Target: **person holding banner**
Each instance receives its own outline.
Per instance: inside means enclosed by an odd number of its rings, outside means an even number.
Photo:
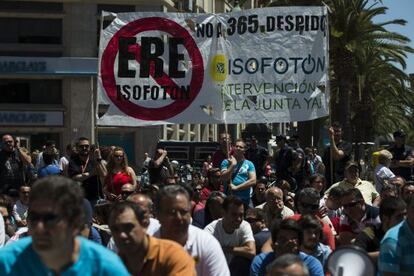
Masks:
[[[256,183],[256,171],[254,166],[252,162],[246,159],[244,155],[246,148],[246,144],[242,139],[238,139],[235,145],[233,155],[230,155],[228,159],[223,160],[221,164],[222,178],[226,181],[225,186],[225,192],[228,194],[232,194],[242,199],[245,207],[253,207],[251,200],[252,188]]]

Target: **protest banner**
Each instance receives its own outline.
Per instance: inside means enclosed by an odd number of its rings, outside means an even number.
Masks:
[[[119,13],[108,27],[101,31],[99,60],[98,103],[109,107],[106,113],[97,120],[98,125],[127,126],[136,126],[172,123],[259,123],[305,121],[328,115],[329,103],[328,68],[327,16],[326,7],[275,7],[220,14],[197,14],[152,12]]]

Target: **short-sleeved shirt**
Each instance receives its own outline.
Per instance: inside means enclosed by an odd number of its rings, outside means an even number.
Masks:
[[[401,147],[397,147],[394,145],[388,149],[392,154],[393,155],[393,159],[391,160],[406,160],[414,155],[413,150],[412,148],[406,145],[405,145]],[[407,180],[412,180],[412,168],[410,167],[395,167],[390,169],[392,170],[392,171],[395,175],[405,177],[403,178]]]
[[[323,157],[323,162],[326,168],[325,170],[325,174],[327,181],[328,185],[340,181],[344,178],[344,174],[346,163],[351,160],[352,154],[352,144],[346,141],[341,140],[337,145],[336,143],[337,149],[343,151],[344,155],[342,159],[338,160],[333,160],[333,177],[331,177],[330,172],[331,174],[330,159],[330,146],[328,146],[325,150]]]
[[[80,241],[80,252],[77,261],[69,267],[64,270],[60,275],[105,275],[109,276],[114,275],[130,275],[118,256],[100,245],[81,237],[77,237]],[[34,250],[32,246],[32,237],[26,237],[0,249],[0,275],[54,275],[53,271],[44,265],[39,256]]]
[[[233,170],[233,172],[231,176],[232,180],[232,184],[236,186],[240,185],[245,182],[249,179],[249,174],[255,172],[255,168],[252,162],[248,160],[244,159],[242,162],[238,162],[236,166]],[[233,195],[240,197],[245,203],[249,204],[251,195],[252,193],[252,189],[250,186],[250,188],[243,190],[231,192],[233,193]],[[221,171],[225,171],[229,166],[230,164],[228,159],[224,159],[221,165]],[[225,191],[229,190],[228,189],[228,183],[225,183]],[[237,172],[237,174],[233,176],[234,172]]]
[[[329,195],[330,190],[334,187],[338,186],[345,189],[356,188],[360,190],[364,199],[365,203],[371,206],[373,202],[379,195],[374,186],[371,182],[358,179],[357,183],[355,185],[351,183],[350,183],[345,179],[332,185],[325,193],[326,196]]]
[[[262,276],[266,275],[266,269],[269,264],[275,259],[275,252],[268,252],[266,253],[262,253],[256,256],[253,260],[250,269],[250,276]],[[324,274],[322,265],[319,260],[312,256],[306,254],[302,252],[299,252],[299,256],[308,269],[310,276],[323,276]]]
[[[413,275],[414,269],[414,232],[405,219],[404,221],[393,227],[387,232],[381,242],[379,261],[378,259],[379,264],[378,268],[381,275],[385,272],[390,272],[395,273],[398,275]]]
[[[255,242],[252,230],[250,224],[246,221],[243,220],[240,226],[234,232],[230,234],[225,231],[223,227],[223,219],[219,219],[212,222],[203,229],[208,232],[214,236],[219,242],[222,247],[235,247],[242,246],[248,242],[252,241]],[[233,256],[229,253],[225,253],[226,259],[229,264]]]
[[[385,181],[395,177],[394,173],[387,167],[382,164],[378,164],[380,165],[377,165],[374,171],[374,179],[375,187],[378,193],[381,193],[383,185],[384,185]]]
[[[188,254],[193,257],[196,265],[196,271],[198,276],[207,276],[211,275],[224,276],[229,276],[230,274],[223,251],[218,241],[210,234],[203,230],[189,224],[188,233],[188,238],[184,247]],[[154,237],[160,238],[160,229],[154,233]]]
[[[90,173],[94,172],[96,166],[96,162],[91,159],[86,163],[82,160],[81,160],[79,156],[75,156],[70,159],[68,169],[68,176],[71,178],[77,174],[86,173],[86,172]],[[97,175],[93,175],[83,181],[82,182],[82,187],[85,192],[85,198],[92,202],[98,200],[101,195],[101,188],[98,179]]]
[[[158,275],[175,276],[194,276],[196,275],[194,259],[184,250],[182,246],[175,242],[169,240],[159,239],[148,237],[149,238],[147,255],[145,257],[145,262],[139,275],[146,276]],[[112,275],[117,275],[116,273]]]
[[[354,245],[356,245],[360,247],[366,251],[367,252],[372,252],[379,251],[380,247],[380,243],[385,234],[381,227],[381,225],[375,226],[370,225],[365,228],[364,228],[362,232],[359,233],[355,239]]]

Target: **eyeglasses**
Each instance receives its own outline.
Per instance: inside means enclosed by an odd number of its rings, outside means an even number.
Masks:
[[[311,210],[315,210],[319,209],[319,204],[314,204],[302,203],[300,204],[304,207],[303,208]]]
[[[346,208],[350,208],[355,207],[358,203],[359,205],[360,201],[354,201],[356,202],[352,202],[345,204],[343,204],[343,208],[345,209]]]
[[[35,225],[39,222],[42,221],[45,226],[48,227],[52,227],[56,225],[57,223],[61,221],[62,217],[59,215],[52,213],[46,213],[42,214],[31,211],[29,211],[28,218],[28,220],[31,225]]]

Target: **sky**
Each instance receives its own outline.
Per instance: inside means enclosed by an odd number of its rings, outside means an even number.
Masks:
[[[397,25],[388,25],[386,30],[397,32],[406,36],[411,39],[410,46],[414,49],[414,0],[383,0],[382,2],[384,6],[388,7],[386,15],[381,15],[376,17],[378,22],[382,22],[394,19],[403,19],[407,21],[407,23],[405,26]],[[405,70],[406,73],[414,73],[414,54],[409,54],[407,60],[407,67]]]

